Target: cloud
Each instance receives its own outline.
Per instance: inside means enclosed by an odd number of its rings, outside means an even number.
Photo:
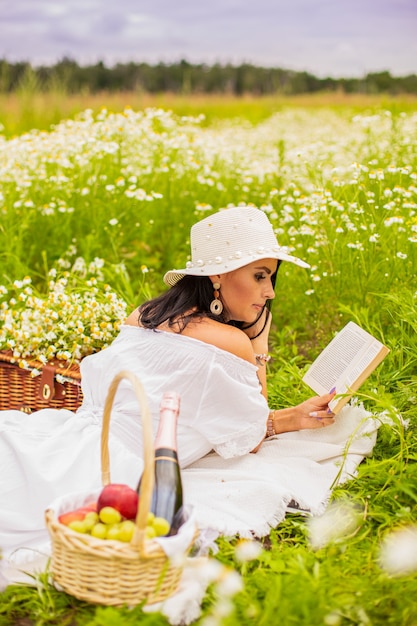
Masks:
[[[28,60],[35,64],[55,62],[66,55],[83,64],[102,60],[108,64],[131,61],[174,62],[184,58],[191,62],[252,63],[262,65],[309,71],[317,75],[350,76],[386,69],[397,75],[417,72],[417,5],[415,0],[345,0],[233,0],[212,0],[202,3],[191,0],[118,0],[66,0],[64,4],[49,0],[15,0],[3,4],[0,28],[0,55],[11,61]]]

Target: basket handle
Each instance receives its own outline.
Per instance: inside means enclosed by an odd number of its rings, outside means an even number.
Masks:
[[[101,438],[101,473],[103,486],[110,484],[110,466],[108,441],[111,410],[117,389],[121,380],[126,379],[130,381],[141,408],[143,435],[144,466],[139,495],[139,504],[136,519],[136,527],[131,544],[144,553],[145,531],[148,514],[150,508],[154,482],[154,450],[150,411],[144,389],[138,378],[131,372],[127,370],[121,370],[114,378],[110,384],[105,402]]]

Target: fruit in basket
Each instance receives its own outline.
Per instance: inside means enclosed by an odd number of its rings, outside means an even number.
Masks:
[[[110,524],[107,528],[107,532],[106,539],[111,540],[119,540],[120,534],[120,523],[116,523],[114,524]]]
[[[106,539],[107,535],[107,527],[104,523],[99,522],[93,526],[90,532],[91,536],[101,539]]]
[[[112,525],[121,522],[122,518],[121,514],[118,510],[113,507],[109,506],[104,506],[99,512],[98,516],[101,522]]]
[[[66,512],[58,516],[58,521],[63,524],[68,525],[74,521],[81,521],[85,519],[86,515],[96,511],[97,503],[93,502],[68,512]]]
[[[161,517],[155,517],[153,521],[153,527],[155,530],[156,536],[163,536],[168,535],[168,534],[170,530],[170,526],[169,522],[165,519]]]
[[[148,539],[152,539],[156,537],[156,532],[155,528],[151,525],[147,525],[145,529],[145,538]]]
[[[132,540],[136,525],[133,520],[125,520],[120,524],[119,535],[118,540],[128,543]]]
[[[86,514],[84,519],[83,522],[87,532],[90,532],[93,527],[98,523],[99,519],[97,512],[93,511],[91,511]]]
[[[111,483],[103,487],[98,499],[97,508],[98,514],[105,507],[111,507],[117,510],[124,519],[135,519],[138,506],[138,495],[135,490],[124,484]]]
[[[69,520],[66,525],[73,531],[83,534],[88,534],[98,539],[107,540],[117,540],[123,542],[128,543],[132,540],[136,526],[136,522],[132,520],[124,520],[118,510],[112,507],[107,506],[102,508],[99,513],[88,508],[82,507],[74,511],[71,511],[60,516],[65,520]],[[170,530],[169,522],[164,518],[156,516],[150,512],[147,517],[145,532],[145,538],[150,540],[156,537],[160,537],[168,535]]]
[[[88,532],[87,527],[85,524],[84,520],[72,520],[68,525],[68,527],[77,532],[84,534]]]

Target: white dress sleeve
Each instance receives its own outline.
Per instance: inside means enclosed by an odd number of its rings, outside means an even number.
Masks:
[[[269,411],[266,399],[262,394],[256,366],[228,353],[222,354],[218,352],[211,364],[210,370],[206,380],[200,403],[193,426],[210,442],[213,448],[221,457],[228,458],[247,454],[257,446],[265,436],[267,418]]]

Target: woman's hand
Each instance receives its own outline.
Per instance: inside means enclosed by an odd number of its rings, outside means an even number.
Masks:
[[[335,397],[335,392],[319,396],[315,396],[306,400],[295,407],[277,410],[273,412],[273,426],[276,434],[287,432],[292,432],[305,429],[311,429],[322,428],[330,425],[334,423],[334,414],[329,408],[328,403]]]
[[[296,417],[300,424],[298,429],[312,429],[325,427],[334,423],[334,413],[329,408],[328,404],[335,397],[335,392],[327,394],[320,396],[315,396],[308,399],[295,407]]]

